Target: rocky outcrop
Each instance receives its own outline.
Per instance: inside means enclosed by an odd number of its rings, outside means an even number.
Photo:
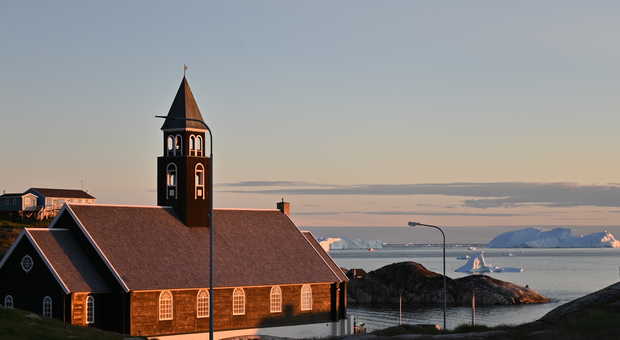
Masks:
[[[354,305],[380,306],[397,305],[402,294],[403,303],[421,305],[436,305],[443,301],[443,275],[430,271],[420,264],[415,262],[402,262],[389,265],[368,273],[363,279],[351,278],[349,288],[349,304]],[[475,290],[477,305],[500,305],[538,303],[548,302],[549,299],[530,289],[508,282],[495,279],[485,275],[471,275],[463,278],[457,279],[447,278],[447,301],[449,305],[467,306],[471,304],[472,294]]]
[[[587,310],[598,309],[606,310],[611,312],[620,313],[620,281],[603,289],[574,300],[557,307],[549,312],[539,320],[545,322],[554,323],[559,321],[576,320],[583,316]]]

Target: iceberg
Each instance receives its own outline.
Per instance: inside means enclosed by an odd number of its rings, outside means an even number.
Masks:
[[[606,231],[583,235],[575,236],[569,228],[557,228],[547,231],[536,228],[527,228],[503,233],[497,236],[488,243],[487,247],[492,248],[602,248],[606,247],[613,248],[620,248],[620,241],[616,240],[613,234]]]
[[[322,238],[318,238],[319,243],[325,251],[335,250],[356,249],[377,249],[383,247],[383,241],[379,240],[369,240],[353,239],[334,237],[329,237],[325,238],[321,237]]]
[[[470,273],[479,273],[502,272],[522,272],[524,268],[518,267],[504,267],[494,266],[486,263],[486,261],[482,252],[479,252],[468,260],[466,264],[456,269],[455,272]]]

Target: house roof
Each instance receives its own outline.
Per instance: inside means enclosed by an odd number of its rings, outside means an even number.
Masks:
[[[171,129],[184,129],[189,128],[205,130],[205,125],[193,120],[198,120],[202,121],[203,119],[188,82],[184,75],[165,121],[161,128],[162,130]]]
[[[302,231],[303,234],[311,245],[312,245],[316,252],[322,257],[325,262],[339,279],[339,281],[350,281],[346,275],[342,270],[325,251],[323,248],[310,231]]]
[[[31,191],[35,191],[47,197],[75,198],[94,199],[96,198],[83,190],[77,189],[65,189],[43,188],[31,188],[26,192]]]
[[[170,207],[149,207],[67,204],[66,209],[76,220],[87,236],[100,252],[127,290],[137,290],[208,287],[209,282],[209,227],[186,227],[175,215]],[[216,209],[214,213],[215,237],[215,287],[257,286],[281,284],[336,282],[340,279],[288,217],[277,210],[238,210]]]
[[[26,194],[22,193],[6,193],[1,195],[0,194],[0,198],[5,197],[20,197]]]
[[[101,293],[110,292],[111,289],[101,275],[97,271],[95,266],[72,231],[65,229],[31,228],[26,228],[26,231],[34,241],[34,246],[39,248],[55,272],[60,278],[70,292],[90,292]]]

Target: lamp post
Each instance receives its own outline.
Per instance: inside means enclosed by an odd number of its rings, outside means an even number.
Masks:
[[[211,129],[202,119],[185,118],[179,117],[155,116],[158,118],[171,119],[197,122],[203,125],[209,134],[210,138],[209,167],[209,195],[208,220],[210,230],[209,245],[209,340],[214,340],[214,335],[214,289],[213,285],[214,281],[214,239],[215,235],[214,231],[215,227],[213,221],[213,137]]]
[[[446,321],[447,299],[447,290],[446,267],[446,261],[445,240],[446,240],[444,231],[439,227],[434,225],[430,225],[416,222],[408,222],[408,226],[411,227],[422,226],[436,229],[440,231],[442,235],[443,239],[443,326],[444,332],[446,329]]]

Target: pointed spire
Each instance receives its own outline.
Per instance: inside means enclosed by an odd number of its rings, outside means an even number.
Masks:
[[[161,128],[162,130],[171,129],[182,129],[187,128],[200,129],[205,130],[204,126],[198,122],[194,121],[183,120],[182,118],[200,119],[201,121],[203,119],[188,82],[185,76],[184,76],[168,113],[168,117]],[[180,118],[182,119],[172,119],[174,118]]]

